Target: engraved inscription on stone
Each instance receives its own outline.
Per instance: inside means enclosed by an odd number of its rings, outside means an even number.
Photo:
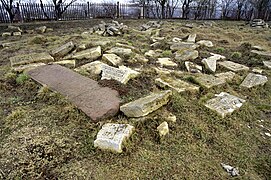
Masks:
[[[266,76],[260,75],[259,74],[249,73],[241,84],[240,86],[249,88],[259,85],[263,85],[268,81]]]

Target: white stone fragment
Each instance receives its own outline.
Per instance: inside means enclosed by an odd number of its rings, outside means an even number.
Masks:
[[[161,67],[177,67],[178,66],[177,63],[173,62],[170,58],[158,58],[157,64],[158,63],[159,63]]]
[[[115,66],[120,65],[122,63],[122,59],[118,56],[115,54],[103,54],[102,59],[106,61]]]
[[[196,43],[200,45],[200,46],[213,47],[214,46],[212,42],[207,40],[201,40]]]
[[[196,39],[196,36],[198,35],[194,34],[190,34],[188,37],[187,42],[190,42],[195,43]]]
[[[249,88],[260,85],[263,85],[268,81],[267,77],[259,74],[249,73],[241,84],[240,86],[243,87]]]
[[[244,65],[240,64],[230,61],[221,61],[223,62],[218,62],[218,64],[226,68],[227,69],[228,69],[235,72],[240,71],[248,71],[249,69],[250,68]]]
[[[98,132],[96,140],[94,142],[94,147],[98,147],[100,149],[105,150],[109,150],[113,152],[120,153],[122,153],[123,149],[122,151],[124,141],[128,139],[132,134],[134,130],[134,127],[128,124],[118,124],[108,123],[103,125],[101,130]]]
[[[103,65],[107,65],[106,64],[101,62],[102,61],[93,61],[95,62],[88,63],[79,67],[78,67],[75,69],[74,70],[78,72],[82,70],[91,73],[89,74],[93,74],[97,75],[101,74],[102,70],[101,66]]]
[[[263,61],[264,66],[265,66],[270,69],[271,69],[271,61]]]
[[[160,137],[162,137],[168,134],[169,133],[169,129],[168,124],[165,120],[164,122],[160,124],[157,128],[157,129],[159,133]]]

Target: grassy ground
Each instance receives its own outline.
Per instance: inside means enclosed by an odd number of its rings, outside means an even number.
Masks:
[[[246,74],[239,73],[235,80],[224,85],[207,90],[202,88],[199,93],[175,93],[168,104],[148,117],[143,121],[128,119],[121,113],[114,118],[105,120],[95,124],[85,115],[59,94],[39,85],[23,74],[18,74],[11,71],[8,58],[17,54],[48,51],[69,40],[79,43],[92,40],[83,38],[79,35],[98,21],[78,21],[74,22],[47,23],[47,27],[52,27],[55,31],[44,35],[26,34],[21,37],[0,38],[4,42],[21,41],[10,48],[0,48],[1,55],[0,80],[0,179],[225,179],[229,178],[228,174],[221,168],[220,163],[225,163],[239,168],[241,175],[235,179],[271,179],[271,138],[265,135],[271,128],[271,71],[263,67],[262,60],[269,60],[266,58],[250,54],[251,45],[260,45],[268,49],[271,45],[271,30],[257,30],[244,26],[244,22],[228,22],[218,21],[213,27],[197,28],[190,29],[183,26],[187,21],[165,21],[161,33],[168,41],[174,37],[184,37],[191,33],[197,33],[197,40],[206,39],[213,41],[216,47],[200,49],[200,57],[194,61],[200,63],[201,59],[209,56],[208,52],[220,53],[230,60],[244,64],[250,67],[259,67],[263,69],[269,80],[266,84],[249,90],[238,88]],[[97,133],[105,122],[113,122],[128,123],[136,127],[136,131],[127,143],[122,154],[114,154],[93,148],[93,142]],[[98,81],[102,85],[111,87],[119,91],[123,103],[133,100],[158,89],[154,84],[154,80],[157,75],[150,67],[156,63],[151,59],[148,64],[144,64],[144,73],[139,77],[130,81],[126,86],[113,81]],[[223,90],[246,100],[246,103],[237,111],[223,119],[214,112],[204,107],[204,102]],[[139,49],[139,53],[144,54],[149,48],[150,38],[144,35],[132,31],[120,37],[107,37],[113,42],[127,42]],[[155,128],[164,120],[162,114],[167,111],[171,112],[177,116],[177,123],[169,122],[170,134],[161,140]],[[137,29],[144,21],[127,21],[123,23]],[[34,24],[20,25],[26,29],[32,29],[43,24]],[[161,47],[165,55],[170,55],[165,44]],[[128,60],[125,64],[131,66],[140,66],[140,63],[131,64]],[[184,63],[179,62],[179,70],[184,70]],[[5,26],[0,26],[0,32],[4,32]],[[219,67],[218,72],[226,71]],[[198,24],[203,23],[199,21],[193,23]],[[179,78],[186,79],[185,75]],[[111,45],[102,50],[108,49]]]

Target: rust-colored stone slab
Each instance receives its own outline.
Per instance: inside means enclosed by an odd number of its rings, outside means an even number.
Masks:
[[[66,68],[59,65],[45,65],[29,71],[28,74],[31,78],[40,83],[47,86],[51,89],[58,92],[66,97],[94,121],[113,116],[119,111],[119,105],[120,101],[118,92],[109,88],[99,86],[97,82],[74,72],[74,71]]]

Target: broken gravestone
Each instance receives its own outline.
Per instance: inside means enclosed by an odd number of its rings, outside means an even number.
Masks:
[[[199,87],[192,84],[186,82],[179,79],[176,79],[169,76],[168,77],[162,76],[162,77],[155,79],[155,82],[159,87],[166,88],[164,87],[169,88],[178,92],[178,93],[188,91],[199,91]]]
[[[76,61],[74,60],[64,60],[60,61],[52,62],[52,64],[56,64],[69,68],[75,68],[76,65]]]
[[[33,79],[43,85],[47,85],[51,90],[56,91],[68,98],[68,100],[78,107],[80,109],[94,121],[113,116],[119,111],[119,105],[120,101],[118,92],[106,87],[102,87],[95,81],[76,73],[73,71],[59,65],[44,65],[30,71],[26,73]]]
[[[174,62],[170,60],[172,59],[168,58],[158,58],[157,64],[158,63],[159,63],[161,67],[177,67],[178,65]]]
[[[202,66],[200,66],[194,63],[187,61],[185,61],[185,66],[188,72],[195,73],[201,73],[202,69]]]
[[[197,83],[198,83],[203,87],[208,88],[208,89],[213,87],[216,86],[226,83],[227,82],[223,79],[215,77],[212,75],[204,74],[200,74],[198,75],[194,77],[193,77]]]
[[[96,140],[94,142],[94,147],[98,147],[98,148],[103,150],[107,150],[118,153],[122,153],[123,144],[132,134],[134,130],[134,127],[128,124],[118,124],[108,123],[103,125],[101,130],[98,132]]]
[[[75,71],[80,72],[80,71],[84,71],[94,75],[98,75],[101,74],[102,70],[102,65],[106,65],[105,63],[98,61],[93,61],[95,62],[88,63],[76,68]]]
[[[244,65],[240,64],[230,61],[221,61],[223,62],[218,62],[218,64],[226,68],[227,69],[228,69],[235,72],[240,71],[248,71],[249,69],[250,68]]]
[[[271,57],[271,52],[264,51],[252,50],[251,49],[251,53],[252,53],[263,56]]]
[[[234,78],[236,74],[234,72],[230,71],[226,72],[224,72],[215,74],[215,78],[216,77],[222,80],[223,81],[230,81]]]
[[[212,47],[214,46],[212,42],[207,40],[201,40],[196,43],[201,46]]]
[[[107,62],[108,62],[114,66],[120,65],[122,63],[122,59],[118,56],[115,54],[103,54],[102,59]]]
[[[129,68],[124,66],[119,66],[121,67],[117,68],[110,66],[106,65],[102,65],[101,67],[102,73],[102,80],[107,79],[105,80],[110,80],[112,79],[120,82],[124,84],[125,84],[132,78],[133,78],[137,77],[140,73]]]
[[[187,42],[195,43],[196,39],[196,36],[198,35],[194,34],[190,34],[188,37]]]
[[[136,100],[129,103],[125,104],[120,107],[120,109],[126,116],[131,117],[140,117],[145,116],[154,111],[158,109],[164,105],[168,103],[169,99],[172,94],[173,93],[169,90],[165,90],[167,91],[156,92],[158,93],[152,93],[149,95]]]
[[[34,69],[40,66],[47,65],[44,63],[35,63],[31,64],[21,65],[13,67],[12,66],[12,70],[18,72],[28,71],[29,70]]]
[[[27,54],[14,56],[10,58],[11,65],[12,67],[15,66],[29,64],[34,63],[38,63],[42,62],[44,63],[54,61],[54,58],[48,53],[30,53],[32,54]]]
[[[217,60],[221,59],[225,59],[225,56],[219,55],[220,54],[209,53],[213,56],[207,57],[209,58],[204,58],[202,61],[202,62],[205,66],[205,68],[212,72],[215,72],[216,70],[216,66]]]
[[[195,48],[199,47],[197,44],[189,42],[179,42],[177,43],[173,43],[170,47],[171,50],[174,51],[180,51],[189,49],[192,50],[197,49]]]
[[[120,55],[118,56],[123,56],[128,57],[132,55],[132,50],[128,48],[116,47],[111,48],[110,50],[106,51],[106,53],[115,54]]]
[[[69,55],[63,58],[66,60],[66,59],[70,59],[83,60],[81,59],[95,60],[97,59],[102,55],[101,48],[99,45],[98,47],[96,47],[89,49],[81,51],[71,55]]]
[[[197,50],[187,49],[183,50],[180,50],[176,52],[175,53],[175,59],[181,61],[193,60],[197,58],[198,58],[199,54]]]
[[[271,61],[263,61],[264,66],[265,66],[270,69],[271,69]]]
[[[73,43],[73,41],[72,43],[71,41],[67,43],[53,50],[52,49],[51,55],[54,57],[59,57],[59,58],[63,57],[69,53],[75,46]]]
[[[261,75],[252,73],[249,73],[241,84],[240,86],[243,87],[249,88],[260,85],[263,85],[268,81],[266,76]]]
[[[208,108],[215,111],[224,118],[227,114],[231,114],[233,111],[241,107],[245,101],[245,100],[242,99],[235,96],[229,94],[225,92],[221,92],[220,94],[216,95],[216,97],[207,101],[205,105]]]

